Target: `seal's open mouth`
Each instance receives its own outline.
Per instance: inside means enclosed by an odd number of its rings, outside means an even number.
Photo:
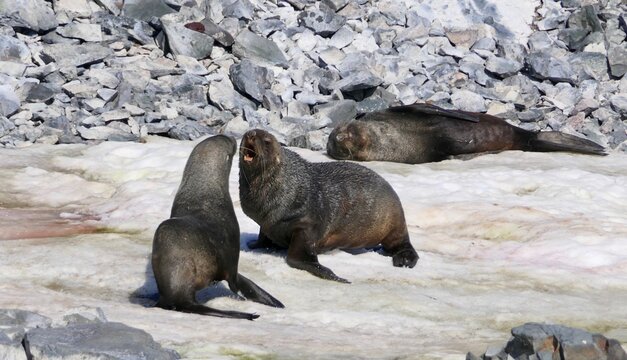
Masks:
[[[242,151],[243,157],[243,161],[249,163],[253,161],[256,155],[254,151],[248,148],[243,148]]]

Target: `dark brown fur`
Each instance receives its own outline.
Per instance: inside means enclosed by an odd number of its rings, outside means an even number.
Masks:
[[[335,128],[328,138],[327,149],[328,155],[334,158],[364,161],[388,161],[414,164],[439,161],[458,155],[509,150],[538,151],[565,151],[601,155],[605,154],[603,147],[591,141],[559,132],[532,132],[514,126],[499,118],[485,114],[442,109],[429,104],[417,104],[406,106],[394,107],[386,110],[374,112]]]
[[[318,262],[317,255],[333,249],[350,249],[372,247],[381,244],[386,251],[392,255],[394,265],[412,267],[417,263],[418,256],[410,243],[402,207],[399,198],[390,185],[380,176],[373,171],[357,164],[344,162],[310,163],[295,153],[281,146],[272,135],[262,130],[251,130],[244,135],[240,147],[240,199],[244,212],[261,226],[258,240],[249,244],[250,248],[265,247],[272,245],[288,248],[287,262],[290,266],[308,271],[322,278],[346,282]]]
[[[236,147],[235,139],[222,135],[218,135],[200,142],[194,149],[187,162],[179,189],[175,197],[171,213],[171,218],[161,223],[157,229],[153,241],[152,266],[160,296],[157,306],[178,311],[223,317],[239,318],[252,320],[259,315],[232,311],[226,311],[214,309],[196,303],[195,296],[196,292],[218,281],[226,280],[231,290],[251,300],[275,307],[284,307],[281,303],[251,281],[238,273],[239,245],[239,227],[228,190],[228,177]]]

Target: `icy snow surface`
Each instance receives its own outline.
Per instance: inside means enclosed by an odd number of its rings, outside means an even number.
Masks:
[[[255,322],[189,315],[146,306],[157,290],[148,263],[154,229],[168,214],[187,157],[195,143],[153,137],[146,144],[106,142],[96,146],[72,145],[38,145],[18,150],[0,149],[0,240],[0,300],[0,308],[23,308],[58,319],[69,309],[83,305],[102,308],[109,319],[146,330],[158,341],[191,359],[247,358],[312,359],[346,358],[461,359],[467,351],[482,353],[488,345],[507,342],[510,328],[529,321],[552,322],[584,328],[627,343],[627,154],[599,157],[557,153],[510,152],[431,164],[411,165],[375,162],[364,164],[382,174],[398,192],[405,208],[411,239],[421,258],[414,269],[393,268],[391,258],[372,252],[353,255],[339,251],[319,256],[321,263],[353,282],[349,285],[325,281],[285,265],[285,253],[241,252],[240,271],[286,304],[283,310],[234,299],[222,284],[200,293],[199,298],[218,308],[256,312],[262,316]],[[231,193],[239,219],[243,244],[255,237],[259,227],[242,213],[238,198],[237,159],[230,175]],[[323,153],[296,150],[311,161],[329,161]]]

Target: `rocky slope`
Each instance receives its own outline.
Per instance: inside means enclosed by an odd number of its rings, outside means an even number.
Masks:
[[[0,145],[15,148],[33,143],[70,143],[108,140],[137,141],[150,133],[186,140],[223,131],[238,136],[251,127],[267,127],[288,144],[315,149],[323,149],[328,133],[338,123],[362,113],[394,105],[428,101],[444,107],[491,113],[531,130],[558,130],[582,135],[611,148],[626,150],[627,81],[626,4],[620,0],[496,1],[447,0],[443,1],[253,0],[19,0],[0,2]]]

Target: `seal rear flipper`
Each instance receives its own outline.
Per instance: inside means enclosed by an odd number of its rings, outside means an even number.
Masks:
[[[556,131],[546,131],[544,132],[539,132],[533,135],[529,142],[529,150],[541,152],[560,151],[565,151],[585,154],[598,155],[607,155],[604,147],[592,141],[586,139]]]
[[[236,284],[229,282],[229,286],[232,291],[236,293],[241,292],[242,295],[247,299],[266,305],[279,308],[284,308],[285,306],[277,299],[261,288],[249,279],[238,273],[237,277]]]
[[[256,314],[234,311],[227,311],[215,309],[203,305],[197,304],[187,304],[181,306],[175,307],[174,310],[186,313],[192,313],[196,314],[212,316],[228,318],[243,319],[251,320],[255,319],[260,316]]]

